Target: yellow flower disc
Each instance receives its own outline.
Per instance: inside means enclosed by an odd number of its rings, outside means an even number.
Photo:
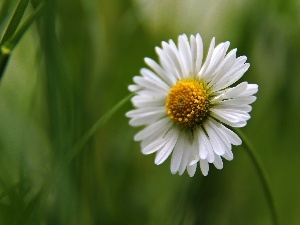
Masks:
[[[207,116],[210,107],[210,103],[208,89],[205,83],[195,79],[182,79],[172,87],[169,92],[166,101],[167,115],[168,113],[169,118],[182,127],[191,130],[200,125],[204,121]]]

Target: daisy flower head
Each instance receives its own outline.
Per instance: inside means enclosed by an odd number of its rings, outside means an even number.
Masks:
[[[230,43],[226,42],[215,45],[215,37],[211,41],[206,59],[203,59],[203,42],[199,34],[188,37],[184,34],[179,36],[177,46],[172,39],[168,42],[162,42],[162,47],[155,48],[159,58],[159,63],[149,58],[145,58],[145,62],[150,68],[141,68],[140,75],[133,78],[134,84],[129,86],[129,90],[136,95],[131,99],[135,109],[127,112],[126,116],[130,118],[130,125],[144,127],[134,137],[134,141],[141,141],[142,154],[156,153],[155,164],[162,164],[171,154],[171,172],[182,174],[186,169],[190,177],[194,175],[199,161],[201,172],[206,176],[209,170],[209,163],[213,163],[218,170],[223,168],[222,158],[229,160],[233,160],[232,145],[239,145],[243,142],[229,127],[244,127],[250,118],[251,105],[256,99],[255,94],[258,90],[258,85],[245,82],[235,84],[244,74],[250,66],[246,61],[246,56],[236,57],[236,48],[227,53]]]

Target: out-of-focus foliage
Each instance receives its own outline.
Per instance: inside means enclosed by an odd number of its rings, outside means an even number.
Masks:
[[[90,0],[46,0],[44,14],[28,31],[13,51],[0,85],[0,224],[131,224],[201,224],[262,225],[271,224],[270,215],[263,192],[254,168],[242,147],[236,147],[234,151],[235,159],[231,162],[224,162],[224,169],[217,171],[212,165],[208,176],[204,178],[198,170],[194,177],[171,175],[168,160],[161,166],[154,165],[154,156],[142,156],[139,145],[132,140],[137,129],[129,127],[125,112],[133,107],[129,103],[100,128],[77,156],[70,162],[64,157],[97,119],[128,94],[127,87],[134,77],[144,65],[143,58],[147,56],[156,59],[154,48],[163,40],[176,39],[179,34],[202,34],[206,50],[211,38],[215,35],[217,42],[231,41],[231,48],[238,48],[238,55],[246,55],[251,66],[243,79],[259,85],[258,100],[253,105],[252,119],[244,130],[252,141],[268,173],[282,224],[299,224],[300,182],[299,178],[300,160],[299,144],[297,139],[300,122],[300,66],[299,62],[300,42],[300,0],[218,0],[214,1],[182,0],[151,1],[145,0],[120,1]],[[2,33],[18,1],[2,0],[0,4],[0,32]],[[31,1],[27,14],[37,5],[37,1]]]

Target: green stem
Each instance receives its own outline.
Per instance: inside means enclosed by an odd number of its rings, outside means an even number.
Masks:
[[[83,147],[86,143],[97,130],[98,128],[102,126],[110,119],[112,115],[116,112],[129,100],[130,100],[134,93],[131,93],[120,101],[112,108],[96,121],[92,127],[84,133],[84,134],[79,140],[73,147],[70,152],[68,156],[68,162],[69,162],[81,151]]]
[[[12,51],[17,44],[20,40],[21,38],[33,23],[36,19],[40,17],[43,11],[44,7],[44,3],[41,3],[34,11],[25,21],[21,26],[4,44],[5,47],[11,51]]]
[[[17,28],[22,18],[27,7],[29,3],[29,0],[20,0],[15,11],[14,12],[13,16],[12,16],[10,21],[0,41],[0,45],[1,45],[13,35]]]
[[[19,25],[21,19],[28,4],[28,1],[23,1],[21,0],[12,18],[10,23],[1,40],[0,45],[0,81],[3,75],[10,56],[12,51],[17,44],[28,29],[31,25],[41,14],[45,5],[42,3],[37,7],[33,13],[29,16],[18,30],[17,29]]]
[[[271,186],[263,166],[255,152],[253,146],[249,140],[245,135],[240,129],[235,129],[235,132],[241,137],[243,141],[243,145],[255,168],[264,191],[265,195],[270,211],[272,219],[274,225],[279,225],[280,223],[279,224],[278,214],[276,209],[274,197],[271,190]]]
[[[46,199],[46,198],[56,182],[60,179],[61,179],[63,169],[64,170],[66,170],[66,168],[75,156],[80,153],[83,148],[83,147],[92,136],[97,130],[97,129],[106,123],[112,116],[115,113],[135,94],[133,93],[127,96],[120,101],[112,108],[97,120],[91,128],[84,133],[84,134],[79,140],[73,147],[70,151],[69,154],[65,155],[58,163],[58,164],[51,173],[49,177],[42,187],[40,192],[39,195],[40,196],[35,206],[37,209]],[[1,193],[0,196],[1,198]]]
[[[5,49],[0,46],[1,50],[0,48],[0,80],[1,82],[2,75],[3,75],[8,61],[10,57],[10,52]]]

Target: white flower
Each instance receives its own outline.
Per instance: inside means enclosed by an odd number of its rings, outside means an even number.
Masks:
[[[243,56],[236,58],[236,48],[227,53],[230,43],[226,42],[220,44],[215,47],[215,37],[211,41],[207,57],[203,65],[203,43],[200,35],[191,35],[189,40],[185,34],[178,37],[178,47],[171,39],[168,43],[162,41],[162,48],[156,47],[156,51],[159,57],[160,64],[149,58],[145,58],[145,62],[152,70],[144,68],[140,71],[141,75],[133,78],[135,84],[129,86],[129,90],[137,94],[132,99],[132,103],[136,108],[125,115],[131,119],[129,123],[133,126],[145,126],[142,130],[135,135],[134,140],[141,141],[142,154],[150,154],[156,152],[155,164],[162,164],[172,153],[171,162],[171,172],[182,174],[187,169],[189,175],[193,176],[196,170],[198,161],[202,172],[206,177],[209,169],[209,163],[213,163],[217,169],[223,169],[222,157],[228,160],[233,160],[232,145],[240,145],[242,142],[239,136],[225,126],[240,127],[245,126],[250,118],[251,105],[256,99],[254,95],[258,90],[258,85],[243,82],[233,87],[229,87],[239,80],[249,68],[249,63],[245,63],[247,58]]]

